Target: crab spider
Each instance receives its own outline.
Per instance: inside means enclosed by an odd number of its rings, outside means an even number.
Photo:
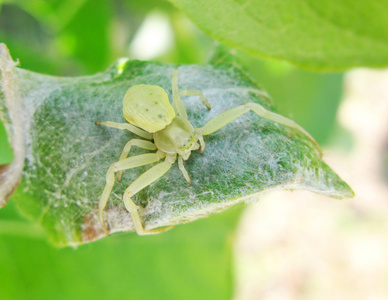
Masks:
[[[99,204],[99,219],[103,228],[107,231],[104,218],[104,211],[115,182],[115,173],[118,173],[118,180],[121,180],[123,171],[129,169],[154,163],[162,159],[165,161],[151,167],[128,186],[123,195],[123,202],[131,217],[136,231],[140,235],[155,234],[164,232],[173,226],[150,230],[146,230],[137,206],[132,199],[138,192],[163,176],[178,159],[178,166],[187,182],[191,184],[191,179],[183,164],[189,157],[192,151],[199,150],[203,153],[205,149],[205,144],[203,136],[208,135],[218,130],[242,115],[252,110],[259,116],[280,124],[297,129],[305,134],[312,142],[316,144],[315,140],[302,128],[293,121],[280,115],[269,111],[257,103],[250,102],[228,110],[213,118],[200,128],[194,128],[188,119],[186,111],[180,97],[194,95],[199,96],[206,107],[210,110],[211,107],[200,90],[178,90],[178,70],[174,69],[172,77],[172,107],[165,90],[159,86],[142,84],[134,86],[128,89],[123,98],[123,114],[128,123],[118,123],[109,121],[103,122],[96,122],[96,124],[123,130],[127,130],[145,139],[132,139],[125,145],[119,160],[110,166],[106,175],[106,184],[101,196]],[[156,152],[128,157],[132,145]]]

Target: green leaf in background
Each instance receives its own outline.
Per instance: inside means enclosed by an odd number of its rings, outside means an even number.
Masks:
[[[39,0],[25,1],[17,0],[2,6],[0,13],[0,40],[7,43],[15,58],[20,58],[23,68],[35,70],[44,73],[57,73],[72,74],[77,72],[84,73],[93,73],[109,65],[112,53],[110,37],[110,18],[112,14],[112,4],[108,1],[77,0],[55,1],[43,1]]]
[[[214,38],[230,46],[247,51],[252,54],[286,60],[303,67],[322,70],[341,70],[357,66],[382,67],[388,65],[388,0],[354,1],[350,0],[340,1],[325,0],[321,1],[304,0],[279,1],[265,0],[217,0],[201,1],[177,0],[169,0],[183,11],[203,30]]]
[[[0,278],[1,282],[0,299],[4,300],[27,299],[31,300],[50,299],[118,299],[165,300],[177,299],[194,300],[219,300],[232,299],[234,282],[231,264],[234,233],[242,207],[233,208],[221,214],[216,214],[211,217],[177,227],[161,235],[151,236],[138,236],[134,234],[118,234],[91,244],[76,248],[54,248],[43,239],[36,239],[36,226],[25,224],[22,232],[19,228],[24,223],[12,200],[7,206],[0,210]],[[5,224],[16,223],[6,228]]]
[[[130,133],[94,125],[95,121],[112,121],[123,122],[122,109],[122,98],[128,88],[137,84],[147,84],[160,85],[171,95],[171,78],[174,67],[179,69],[179,86],[183,89],[201,89],[213,109],[207,112],[200,100],[189,96],[184,101],[189,117],[195,127],[199,127],[225,110],[249,102],[256,102],[271,110],[272,105],[265,92],[259,89],[254,82],[234,64],[198,65],[176,66],[151,62],[129,61],[124,64],[120,61],[104,72],[92,76],[69,78],[52,77],[8,67],[8,72],[3,72],[3,82],[9,82],[13,78],[15,93],[15,110],[10,108],[2,118],[16,128],[23,124],[26,146],[26,157],[22,184],[14,197],[21,211],[30,218],[39,222],[44,226],[53,242],[58,245],[77,245],[105,236],[96,217],[99,198],[105,183],[105,175],[109,166],[117,160],[125,143],[134,136]],[[315,145],[300,132],[261,118],[253,113],[249,113],[209,136],[205,136],[206,150],[204,154],[194,152],[185,166],[193,181],[189,186],[176,165],[163,177],[137,194],[133,200],[145,209],[144,218],[147,229],[190,221],[224,209],[242,201],[250,199],[265,191],[284,189],[304,189],[339,198],[352,196],[352,190],[322,161]],[[133,230],[132,224],[120,198],[126,186],[146,170],[148,166],[125,172],[122,182],[115,185],[107,210],[107,218],[112,232]],[[10,99],[3,97],[0,104],[6,107],[10,104]],[[3,45],[2,50],[4,60],[6,49]],[[137,149],[132,154],[145,152]]]

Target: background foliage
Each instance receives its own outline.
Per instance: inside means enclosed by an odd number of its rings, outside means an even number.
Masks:
[[[51,299],[60,297],[64,299],[100,299],[104,298],[123,299],[229,299],[233,292],[233,280],[231,266],[231,250],[235,229],[242,207],[233,208],[222,214],[181,226],[160,236],[152,237],[140,237],[134,234],[117,235],[77,249],[56,249],[47,244],[39,229],[23,223],[12,201],[0,211],[0,299]],[[202,32],[179,11],[167,2],[150,0],[136,1],[114,0],[56,0],[52,1],[34,0],[9,0],[1,2],[0,23],[0,41],[6,43],[13,57],[19,59],[23,68],[47,74],[69,76],[89,74],[102,70],[119,57],[143,58],[135,50],[137,35],[149,20],[162,20],[171,33],[169,46],[148,59],[176,63],[204,63],[214,47],[214,41]],[[320,144],[327,144],[335,136],[341,135],[341,140],[347,143],[346,135],[336,129],[335,114],[341,95],[342,73],[317,73],[296,68],[284,62],[255,58],[242,52],[236,52],[243,64],[255,78],[271,95],[278,107],[279,112],[294,119],[315,137]],[[6,149],[4,131],[0,128],[0,151],[0,162],[4,163],[11,160],[11,152]]]

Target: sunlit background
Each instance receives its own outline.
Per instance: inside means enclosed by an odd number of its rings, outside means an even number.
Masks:
[[[37,227],[26,225],[12,200],[0,212],[0,299],[281,299],[388,299],[388,254],[387,224],[384,220],[387,196],[387,179],[378,175],[388,171],[386,145],[379,144],[388,134],[388,129],[372,136],[368,133],[352,138],[352,132],[362,132],[362,128],[370,128],[370,132],[376,131],[372,125],[355,126],[362,120],[366,125],[375,115],[373,111],[368,114],[368,100],[371,93],[381,115],[375,122],[379,128],[383,127],[388,114],[387,74],[361,71],[348,75],[345,86],[342,73],[317,73],[296,68],[285,62],[256,58],[241,52],[236,52],[241,63],[258,83],[272,96],[279,112],[295,120],[314,136],[325,149],[326,160],[357,192],[360,187],[362,196],[347,202],[321,197],[308,193],[273,194],[255,205],[234,207],[221,214],[180,226],[162,235],[141,238],[135,234],[119,234],[76,249],[57,249],[48,244]],[[217,43],[198,29],[188,18],[166,1],[84,0],[9,0],[0,2],[0,42],[6,43],[14,59],[19,59],[21,68],[57,76],[74,76],[90,74],[103,70],[120,57],[183,64],[205,64]],[[0,126],[0,164],[10,161],[12,155],[6,144],[4,128]],[[359,88],[369,81],[381,83],[373,86],[373,94],[368,84],[365,91]],[[377,165],[383,165],[379,170],[372,168]]]

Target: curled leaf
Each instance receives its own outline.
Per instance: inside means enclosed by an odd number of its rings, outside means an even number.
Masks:
[[[53,242],[58,245],[75,245],[92,241],[105,236],[97,218],[98,202],[105,183],[105,177],[108,167],[118,159],[125,143],[136,135],[125,131],[95,125],[95,121],[125,122],[122,110],[122,99],[128,88],[137,84],[149,84],[162,86],[171,96],[171,76],[174,69],[179,68],[179,87],[183,89],[200,89],[213,107],[209,112],[200,100],[193,96],[183,98],[189,118],[195,127],[203,126],[206,122],[227,109],[249,102],[257,102],[272,111],[272,104],[266,93],[234,64],[200,65],[188,65],[176,66],[154,62],[120,61],[105,71],[92,76],[66,78],[47,76],[12,67],[13,84],[4,88],[18,94],[15,113],[7,100],[7,93],[1,94],[1,117],[9,128],[22,125],[22,131],[8,131],[11,137],[24,140],[22,145],[12,143],[15,154],[19,151],[16,147],[25,147],[25,163],[22,183],[14,197],[21,211],[44,226]],[[258,194],[272,190],[303,189],[339,198],[352,196],[352,191],[321,159],[318,149],[303,133],[259,117],[253,113],[247,113],[218,131],[206,137],[206,153],[194,152],[185,166],[192,179],[192,184],[188,186],[176,163],[167,174],[132,198],[141,207],[146,229],[186,222],[223,210],[237,203],[255,198]],[[126,171],[121,182],[116,182],[106,212],[111,232],[134,230],[130,217],[121,200],[124,189],[151,166],[146,166]],[[139,149],[133,149],[132,156],[147,151]],[[17,175],[21,177],[21,169],[11,167]],[[0,201],[4,201],[7,197],[3,195]],[[6,79],[3,73],[2,82]]]

